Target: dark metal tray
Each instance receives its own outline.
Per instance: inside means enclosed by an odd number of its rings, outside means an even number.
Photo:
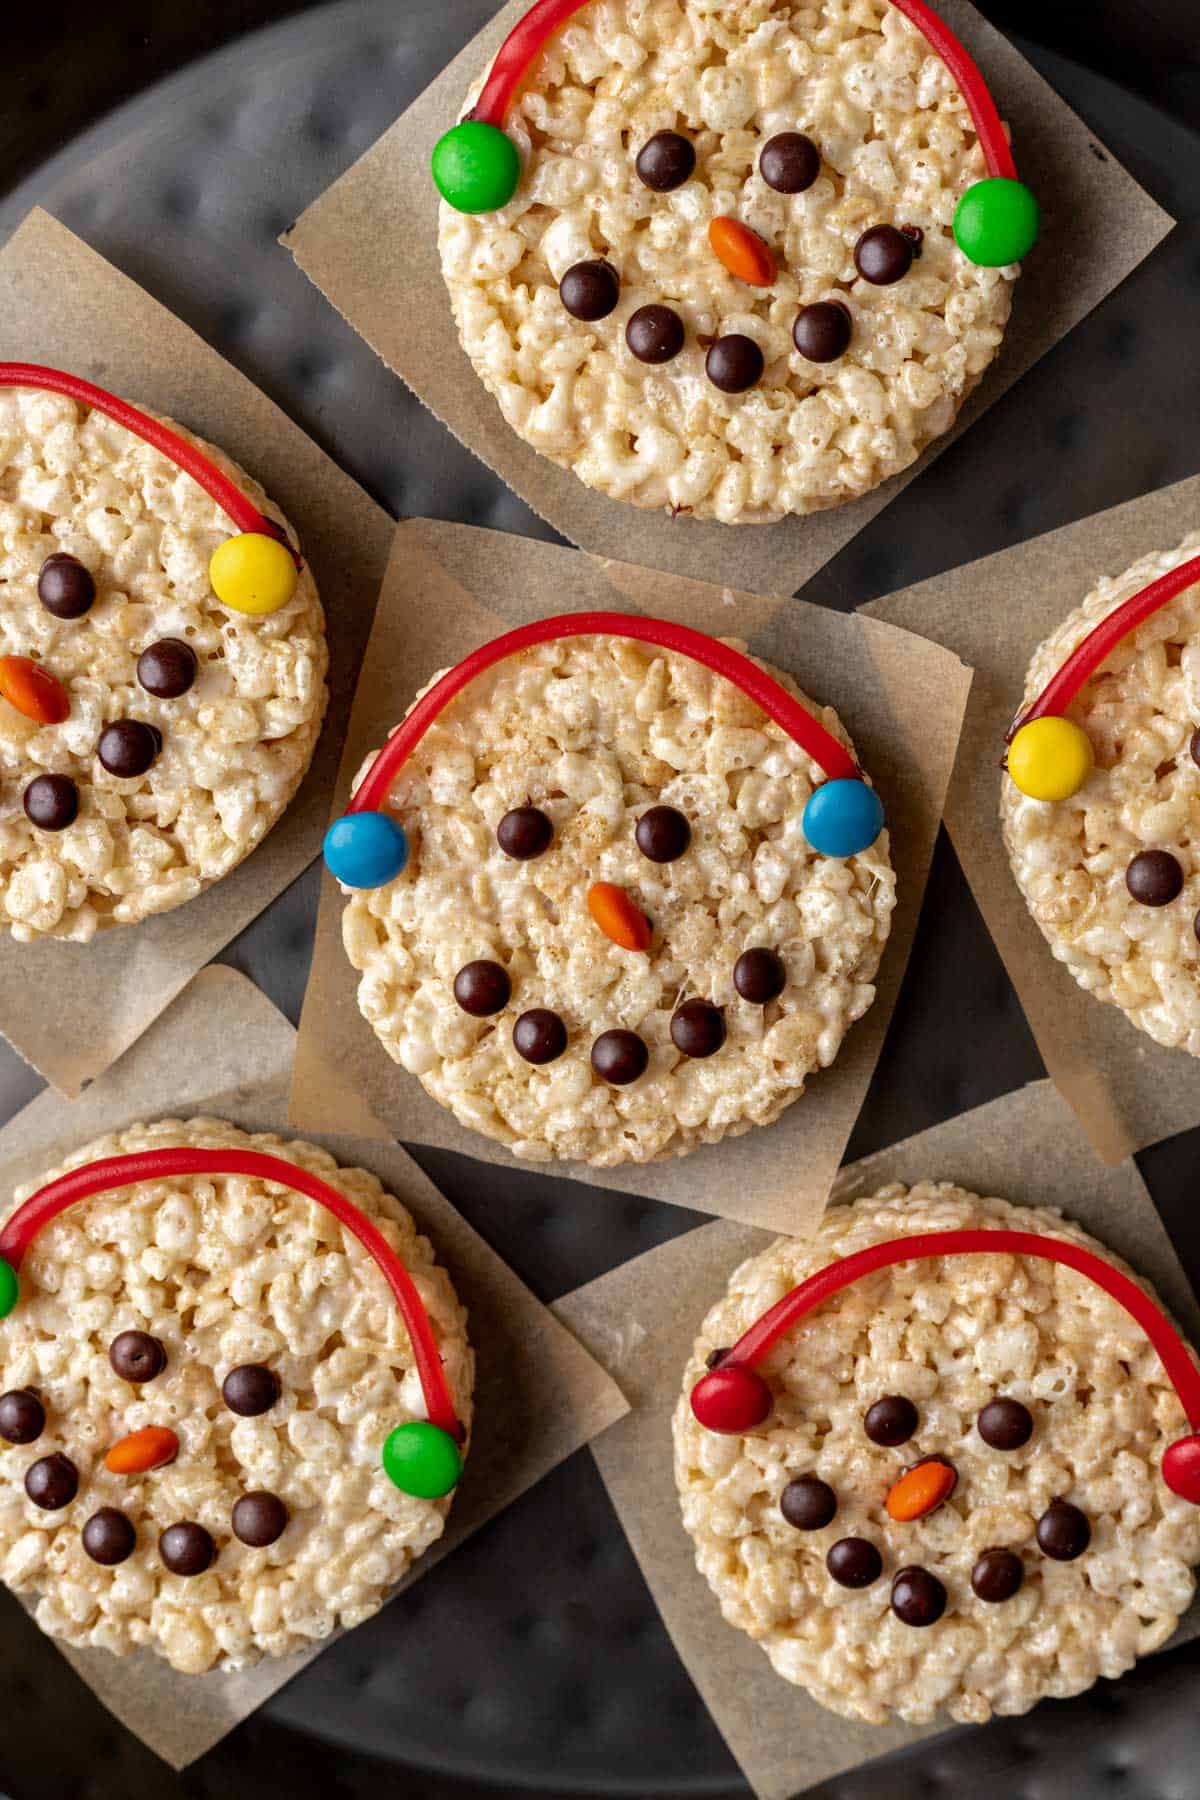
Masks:
[[[289,0],[116,0],[101,9],[79,0],[19,9],[0,7],[5,103],[0,122],[0,237],[36,202],[47,206],[247,370],[388,508],[553,536],[391,379],[278,249],[276,235],[381,132],[493,10],[492,0],[358,0],[306,7]],[[670,1646],[588,1456],[583,1452],[374,1621],[342,1641],[193,1770],[176,1779],[109,1718],[9,1597],[0,1597],[0,1786],[16,1800],[142,1800],[286,1794],[293,1800],[399,1793],[462,1800],[491,1793],[733,1798],[747,1791]],[[843,608],[1185,475],[1200,462],[1192,443],[1200,317],[1200,140],[1200,80],[1192,0],[984,0],[984,6],[1183,224],[1164,249],[813,581],[806,597]],[[1027,1718],[965,1731],[822,1786],[824,1800],[883,1800],[970,1790],[974,1800],[1070,1800],[1119,1792],[1125,1800],[1194,1800],[1200,1644],[1072,1702],[1045,1705]],[[851,1154],[862,1154],[1041,1074],[1038,1057],[989,939],[943,838],[904,992]],[[696,1222],[676,1210],[426,1151],[419,1159],[452,1199],[547,1300]],[[295,1019],[306,973],[317,892],[311,870],[226,953]],[[1143,1155],[1141,1165],[1194,1279],[1200,1277],[1200,1226],[1190,1205],[1191,1136]],[[0,1116],[12,1114],[41,1084],[0,1044]],[[271,28],[200,55],[268,19]]]

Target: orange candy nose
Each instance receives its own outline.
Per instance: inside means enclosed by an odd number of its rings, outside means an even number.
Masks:
[[[908,1522],[923,1517],[947,1500],[957,1484],[957,1473],[953,1466],[940,1458],[932,1458],[909,1469],[889,1490],[886,1500],[886,1510],[893,1521]]]
[[[598,882],[591,885],[587,895],[588,909],[595,923],[608,938],[622,948],[634,951],[648,950],[652,936],[651,927],[645,916],[624,890],[611,883]]]
[[[130,1434],[117,1442],[105,1456],[104,1465],[110,1473],[126,1475],[143,1473],[166,1465],[174,1460],[178,1454],[180,1446],[178,1437],[171,1429],[160,1427],[146,1427]]]
[[[718,216],[710,223],[708,236],[711,248],[726,269],[737,278],[752,286],[769,287],[776,281],[777,265],[772,251],[758,235],[740,221],[728,216]]]
[[[26,717],[44,724],[56,724],[66,720],[70,711],[70,702],[66,690],[56,678],[30,658],[17,655],[0,656],[0,695]]]

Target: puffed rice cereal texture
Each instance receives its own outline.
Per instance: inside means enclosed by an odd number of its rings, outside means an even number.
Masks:
[[[309,768],[327,700],[324,618],[315,583],[306,566],[291,602],[270,617],[226,612],[212,592],[207,571],[212,553],[235,529],[223,511],[193,480],[139,437],[65,397],[22,388],[0,391],[0,653],[33,657],[61,681],[70,696],[70,716],[60,725],[38,725],[0,698],[0,926],[22,943],[48,936],[86,943],[99,931],[163,913],[195,897],[238,865],[281,816]],[[65,551],[83,563],[96,581],[97,601],[82,619],[58,620],[39,603],[36,584],[45,559]],[[186,639],[200,660],[197,680],[179,699],[156,699],[138,683],[136,667],[141,650],[166,636]],[[158,727],[163,749],[144,776],[119,779],[103,769],[96,751],[103,726],[124,717]],[[25,816],[21,797],[30,780],[45,772],[69,775],[80,789],[79,818],[63,831],[39,830]],[[277,523],[287,523],[256,483],[219,450],[173,424]]]
[[[505,127],[522,152],[523,180],[507,208],[469,217],[442,203],[438,243],[461,344],[509,424],[530,446],[602,493],[640,506],[729,523],[763,523],[851,502],[910,465],[949,426],[1001,347],[1019,267],[977,268],[955,246],[952,227],[958,198],[987,172],[967,108],[947,69],[912,25],[883,0],[594,0],[549,45],[509,114]],[[708,245],[708,224],[722,214],[744,221],[774,250],[779,275],[770,288],[751,288],[728,274]],[[918,227],[924,244],[907,277],[875,287],[858,276],[853,251],[862,231],[879,224]],[[760,149],[775,133],[801,130],[814,141],[823,159],[816,183],[799,196],[776,193],[758,171]],[[600,323],[581,323],[564,310],[557,286],[569,266],[602,257],[621,277],[620,305]],[[791,335],[799,307],[832,299],[850,309],[854,336],[842,358],[822,365],[800,356]],[[664,128],[684,133],[698,152],[695,174],[675,192],[654,193],[636,176],[635,157],[650,137]],[[648,367],[627,349],[625,325],[640,306],[667,303],[685,322],[687,346],[672,362]],[[706,379],[705,352],[717,335],[746,334],[764,353],[766,375],[751,392],[728,396]]]
[[[45,1632],[76,1647],[104,1648],[120,1656],[147,1645],[185,1674],[237,1669],[306,1649],[373,1616],[412,1563],[442,1535],[451,1499],[424,1500],[399,1492],[380,1467],[381,1447],[395,1425],[427,1416],[405,1326],[380,1270],[324,1209],[275,1183],[221,1176],[148,1181],[80,1204],[39,1234],[21,1267],[21,1301],[0,1326],[0,1392],[34,1385],[46,1404],[47,1430],[30,1446],[0,1445],[0,1579],[17,1594],[37,1596],[35,1617]],[[286,1159],[334,1186],[378,1226],[413,1276],[432,1323],[458,1415],[469,1426],[474,1368],[463,1306],[409,1213],[366,1170],[340,1167],[318,1147],[199,1118],[137,1125],[92,1143],[14,1197],[14,1206],[47,1179],[99,1158],[165,1146],[261,1150]],[[182,1441],[176,1462],[140,1477],[115,1476],[103,1469],[104,1454],[122,1435],[149,1425],[168,1425]],[[231,1510],[242,1493],[266,1489],[285,1501],[291,1521],[275,1545],[252,1550],[232,1535]],[[215,1537],[219,1554],[207,1574],[187,1578],[168,1573],[157,1552],[159,1534],[180,1520],[198,1522]],[[82,1550],[81,1527],[101,1506],[119,1507],[137,1527],[137,1549],[114,1569],[98,1566]],[[282,1395],[269,1415],[239,1418],[224,1404],[220,1386],[232,1367],[266,1363],[280,1376]],[[80,1474],[78,1497],[60,1513],[41,1510],[24,1495],[25,1469],[55,1451],[70,1457]],[[151,1382],[135,1387],[114,1373],[107,1354],[114,1337],[130,1328],[147,1332],[165,1345],[167,1368]]]
[[[925,1182],[907,1190],[899,1184],[827,1213],[811,1241],[781,1240],[740,1267],[700,1328],[674,1417],[675,1470],[685,1528],[726,1620],[762,1645],[777,1672],[838,1714],[872,1723],[929,1723],[940,1711],[963,1723],[1025,1712],[1043,1697],[1077,1695],[1101,1676],[1116,1678],[1166,1642],[1194,1595],[1193,1565],[1200,1559],[1200,1511],[1169,1492],[1158,1469],[1164,1448],[1188,1429],[1182,1408],[1148,1339],[1123,1310],[1085,1277],[1038,1259],[997,1254],[900,1265],[864,1278],[809,1316],[759,1364],[776,1400],[767,1424],[748,1437],[717,1436],[696,1423],[688,1398],[710,1351],[730,1346],[767,1309],[817,1269],[877,1242],[921,1232],[969,1228],[1027,1230],[1085,1245],[1119,1268],[1126,1266],[1057,1212],[975,1196],[950,1183]],[[884,1509],[885,1492],[904,1469],[927,1455],[949,1458],[959,1479],[950,1500],[916,1523],[896,1523]],[[932,1572],[948,1590],[946,1613],[927,1629],[904,1624],[889,1610],[890,1578],[908,1564]],[[1051,1562],[1037,1548],[1035,1522],[1058,1497],[1081,1508],[1091,1524],[1091,1546],[1074,1562]],[[787,1482],[811,1472],[833,1487],[839,1507],[830,1526],[803,1532],[785,1522],[778,1503]],[[1035,1416],[1034,1435],[1022,1449],[1002,1453],[985,1445],[974,1425],[980,1407],[1002,1395],[1021,1401]],[[825,1554],[844,1536],[864,1536],[881,1550],[884,1573],[867,1589],[842,1588],[826,1573]],[[1020,1555],[1026,1574],[1018,1595],[1004,1603],[982,1603],[969,1586],[974,1560],[992,1546]],[[916,1436],[898,1449],[881,1448],[866,1437],[863,1415],[884,1395],[907,1395],[920,1412]]]
[[[529,1160],[571,1159],[602,1167],[671,1157],[773,1121],[835,1057],[850,1025],[868,1011],[896,897],[886,829],[868,851],[842,861],[819,856],[802,834],[804,804],[824,775],[791,738],[729,682],[688,659],[619,638],[563,639],[523,652],[472,683],[441,716],[397,775],[388,803],[410,837],[406,871],[388,886],[350,894],[343,918],[343,941],[359,979],[358,1004],[388,1052],[463,1124]],[[624,889],[654,925],[649,952],[623,950],[602,933],[588,912],[587,889],[599,880]],[[454,1000],[457,970],[476,958],[501,962],[512,980],[512,1003],[493,1018],[470,1017]],[[620,1028],[638,1032],[650,1050],[648,1071],[630,1086],[611,1086],[591,1069],[590,1048],[600,1032]],[[681,1002],[698,997],[724,1010],[724,1047],[705,1059],[684,1058],[671,1041],[669,1020]],[[654,864],[638,849],[634,830],[641,814],[660,803],[681,810],[692,828],[691,848],[672,864]],[[568,1027],[568,1050],[541,1067],[523,1061],[511,1042],[515,1018],[533,1007],[553,1010]],[[551,848],[533,861],[514,861],[500,850],[495,829],[507,810],[530,805],[543,809],[555,826]],[[760,945],[779,953],[788,978],[780,998],[764,1007],[740,999],[732,980],[740,952]],[[787,676],[768,671],[848,747],[849,739],[834,710],[811,703]]]
[[[1160,1044],[1200,1056],[1200,947],[1194,926],[1200,904],[1200,770],[1190,746],[1200,720],[1200,584],[1191,586],[1127,637],[1084,685],[1066,714],[1088,732],[1096,765],[1079,792],[1063,802],[1040,802],[1023,795],[1005,775],[1001,784],[1001,821],[1013,872],[1029,909],[1056,957],[1084,990],[1121,1009],[1135,1026]],[[1028,669],[1023,704],[1030,704],[1063,662],[1115,607],[1200,551],[1200,533],[1194,533],[1174,551],[1147,555],[1116,579],[1105,578],[1037,651]],[[1131,898],[1125,875],[1132,858],[1148,849],[1168,850],[1185,875],[1182,893],[1167,905],[1149,906]]]

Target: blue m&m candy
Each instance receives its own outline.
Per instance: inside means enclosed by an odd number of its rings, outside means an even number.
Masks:
[[[873,789],[860,779],[849,777],[827,782],[815,790],[806,805],[803,817],[803,831],[809,843],[818,853],[835,858],[846,858],[864,851],[873,844],[883,827],[884,817],[882,803]]]
[[[325,863],[335,878],[345,886],[358,889],[373,889],[389,883],[404,870],[408,859],[408,841],[403,828],[387,814],[371,811],[345,815],[330,826],[325,836],[323,850]]]

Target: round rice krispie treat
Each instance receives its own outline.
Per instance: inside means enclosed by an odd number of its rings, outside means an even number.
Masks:
[[[995,107],[960,45],[951,52],[972,100],[903,7],[875,0],[566,0],[540,33],[521,26],[435,154],[441,263],[462,347],[510,426],[533,448],[608,497],[727,523],[772,521],[854,501],[908,466],[948,428],[1001,347],[1020,261],[1037,235],[1037,203],[1019,182]]]
[[[147,1645],[183,1673],[238,1669],[305,1649],[374,1615],[416,1558],[442,1535],[471,1419],[474,1365],[463,1306],[409,1213],[364,1169],[340,1168],[324,1150],[203,1118],[134,1126],[83,1147],[45,1181],[105,1160],[153,1152],[152,1173],[118,1165],[86,1171],[84,1197],[43,1223],[18,1208],[0,1233],[0,1578],[15,1592],[37,1596],[35,1618],[52,1637],[122,1655]],[[200,1151],[203,1171],[178,1173]],[[383,1248],[360,1242],[376,1229]]]
[[[206,475],[258,530],[233,538],[226,508],[163,449],[71,394],[0,382],[0,925],[21,943],[48,936],[84,942],[111,926],[133,923],[191,900],[238,865],[278,820],[308,770],[327,704],[324,617],[312,575],[285,550],[286,522],[255,482],[218,450],[163,420],[135,414],[151,430],[169,429],[181,454],[198,457]]]
[[[340,826],[399,832],[401,855],[382,870],[360,870],[327,846],[327,860],[350,894],[342,925],[362,1011],[387,1051],[463,1124],[529,1160],[574,1159],[601,1168],[674,1156],[772,1122],[836,1056],[849,1026],[868,1010],[897,892],[881,805],[856,769],[837,713],[807,700],[790,679],[697,632],[685,641],[766,686],[842,778],[822,781],[822,763],[731,679],[657,642],[661,623],[606,615],[617,630],[645,624],[655,643],[604,633],[554,637],[496,661],[441,705],[435,690],[456,684],[467,663],[426,690],[436,709],[398,767],[371,771],[372,808]],[[569,615],[535,630],[577,629]]]
[[[1133,1024],[1160,1044],[1200,1053],[1200,534],[1193,534],[1176,550],[1144,557],[1117,579],[1104,579],[1035,653],[1026,678],[1021,728],[1011,742],[1000,800],[1003,831],[1014,876],[1052,952],[1084,989],[1125,1012]]]
[[[743,1264],[701,1326],[674,1418],[675,1469],[685,1527],[725,1619],[761,1644],[776,1671],[837,1713],[872,1723],[929,1723],[940,1710],[962,1723],[1028,1711],[1041,1697],[1074,1695],[1164,1645],[1191,1601],[1200,1546],[1200,1439],[1189,1434],[1181,1393],[1199,1418],[1200,1370],[1145,1286],[1095,1241],[1054,1211],[977,1197],[950,1183],[923,1182],[830,1208],[811,1241],[782,1240]],[[794,1292],[807,1279],[846,1258],[881,1245],[867,1270],[841,1268],[833,1295]],[[920,1261],[904,1258],[913,1233],[966,1233],[969,1238],[927,1246]],[[752,1339],[738,1340],[775,1306],[787,1306]],[[1119,1304],[1097,1282],[1116,1282],[1126,1295]],[[1005,1248],[996,1234],[1032,1234]],[[985,1232],[998,1246],[978,1253]]]

